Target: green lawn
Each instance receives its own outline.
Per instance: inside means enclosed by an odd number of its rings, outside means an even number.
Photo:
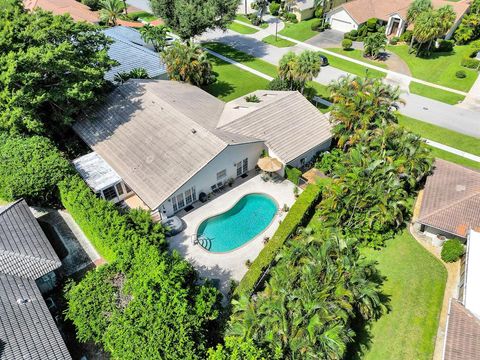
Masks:
[[[279,32],[279,34],[292,38],[299,41],[305,41],[318,34],[319,32],[315,31],[311,29],[312,22],[316,19],[314,17],[313,19],[302,21],[295,24],[291,23],[285,23],[285,28]]]
[[[439,158],[454,163],[471,168],[477,169],[480,170],[480,163],[460,156],[451,153],[446,151],[428,146],[431,150],[432,155],[436,158]]]
[[[411,93],[419,95],[436,100],[449,104],[454,105],[464,100],[465,96],[454,93],[440,89],[425,85],[412,81],[409,87]]]
[[[260,89],[266,89],[268,84],[267,80],[239,68],[222,60],[217,58],[212,55],[208,55],[209,58],[213,66],[213,70],[217,75],[217,81],[214,83],[205,87],[204,89],[213,95],[226,102]]]
[[[382,275],[386,277],[383,288],[384,293],[390,297],[391,311],[374,323],[371,330],[372,336],[372,342],[371,347],[364,356],[363,360],[385,360],[402,359],[431,360],[433,355],[435,339],[447,275],[446,270],[442,264],[426,250],[405,230],[393,239],[388,241],[385,248],[380,250],[366,249],[362,251],[367,258],[378,262],[378,268]]]
[[[138,18],[148,22],[153,21],[158,19],[158,17],[148,12],[144,11],[139,11],[137,12],[129,13],[129,17],[137,16]]]
[[[351,73],[355,75],[363,77],[367,74],[368,69],[368,76],[371,77],[382,78],[386,76],[386,73],[374,69],[370,69],[366,67],[341,58],[324,53],[319,51],[328,58],[330,65],[341,70]]]
[[[281,48],[294,46],[296,44],[288,40],[282,39],[281,37],[277,37],[276,39],[275,35],[268,35],[268,36],[262,39],[262,42]]]
[[[243,34],[253,34],[259,31],[259,30],[253,28],[236,22],[233,22],[227,26],[228,28],[229,29],[238,33]]]
[[[328,48],[327,50],[355,59],[364,62],[383,68],[388,69],[388,67],[384,62],[371,60],[363,56],[363,51],[356,49],[344,50],[341,48]]]
[[[408,54],[408,45],[399,45],[395,46],[389,46],[388,49],[402,58],[408,65],[413,76],[420,79],[448,87],[463,91],[468,92],[475,81],[478,75],[477,71],[465,68],[460,65],[461,61],[464,56],[470,55],[471,49],[468,45],[459,46],[457,45],[451,53],[433,53],[430,58],[423,58],[417,57],[413,54]],[[468,77],[462,79],[456,78],[455,73],[459,70],[464,70]]]
[[[480,156],[480,139],[434,125],[415,119],[406,116],[401,114],[397,114],[400,124],[409,130],[426,138],[443,144],[475,155]]]
[[[261,72],[272,77],[277,76],[277,68],[276,66],[265,61],[257,58],[251,55],[241,51],[237,50],[230,46],[221,43],[211,42],[202,44],[202,46],[218,53],[222,55],[245,65],[251,68]]]

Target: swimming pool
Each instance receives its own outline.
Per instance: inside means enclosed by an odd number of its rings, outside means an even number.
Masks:
[[[278,209],[276,202],[269,196],[262,194],[250,194],[243,197],[229,210],[216,216],[209,218],[201,223],[197,232],[197,238],[201,246],[207,250],[213,252],[227,252],[236,249],[254,238],[269,226]]]

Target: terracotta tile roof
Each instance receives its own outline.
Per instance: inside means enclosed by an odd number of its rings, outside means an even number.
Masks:
[[[40,8],[44,10],[49,11],[56,15],[62,15],[68,13],[76,21],[84,21],[92,23],[99,23],[99,17],[97,13],[93,11],[91,11],[89,7],[81,3],[74,0],[25,0],[23,1],[25,9],[32,10],[36,8]]]
[[[443,160],[437,159],[435,163],[435,169],[432,175],[427,179],[422,200],[420,211],[417,222],[439,229],[458,236],[465,237],[469,228],[480,231],[480,172],[455,164]]]
[[[447,326],[443,360],[478,360],[480,353],[480,320],[476,317],[456,300],[452,299],[449,311],[448,325]]]
[[[406,17],[408,8],[412,1],[413,0],[390,0],[386,1],[372,0],[355,0],[341,5],[334,10],[342,8],[346,10],[350,15],[359,25],[371,18],[376,18],[382,20],[387,21],[390,15],[395,14],[399,14],[404,20]],[[457,21],[466,12],[470,5],[470,0],[463,0],[455,2],[444,0],[432,0],[432,4],[435,9],[445,5],[451,5],[456,13],[457,15]]]

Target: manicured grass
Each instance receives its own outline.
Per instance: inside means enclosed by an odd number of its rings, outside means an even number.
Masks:
[[[440,89],[425,85],[412,81],[409,87],[411,93],[415,94],[429,98],[449,104],[454,105],[464,100],[465,96],[454,93]]]
[[[465,68],[460,65],[462,57],[470,55],[471,47],[467,45],[459,46],[455,46],[451,53],[434,53],[428,58],[423,58],[417,57],[413,54],[408,54],[408,45],[398,45],[396,46],[389,46],[388,49],[402,58],[408,65],[413,76],[417,78],[437,84],[463,91],[468,92],[475,81],[478,75],[477,71]],[[468,77],[462,79],[456,78],[455,73],[459,70],[464,70]]]
[[[276,39],[275,35],[270,35],[262,39],[262,42],[281,48],[294,46],[296,44],[292,42],[281,38],[279,37]]]
[[[279,30],[279,34],[292,38],[299,41],[304,41],[309,39],[318,34],[319,32],[315,31],[311,29],[312,22],[316,19],[314,17],[313,19],[302,21],[295,24],[291,23],[285,23],[285,28],[280,31]]]
[[[228,25],[228,29],[229,29],[238,33],[243,34],[253,34],[260,31],[251,27],[246,26],[236,22],[232,22],[232,23]]]
[[[480,156],[480,139],[434,125],[400,114],[398,114],[399,124],[411,131],[425,138],[469,153]]]
[[[252,25],[251,21],[244,15],[239,14],[234,18],[238,21],[239,21]],[[264,22],[258,26],[263,29],[264,29],[268,27],[268,23]]]
[[[207,55],[212,63],[214,72],[217,73],[217,81],[214,83],[205,87],[204,89],[213,95],[226,102],[260,89],[266,89],[268,84],[267,80],[239,68],[222,60],[217,58],[212,55]]]
[[[436,158],[438,158],[458,164],[464,166],[480,170],[480,163],[460,156],[451,153],[446,151],[428,146],[431,150],[432,155]]]
[[[357,64],[347,60],[342,59],[338,57],[327,54],[320,52],[327,57],[331,66],[358,76],[363,77],[368,73],[368,77],[383,78],[386,76],[386,73]]]
[[[153,21],[158,19],[158,17],[148,12],[144,11],[139,11],[137,12],[129,13],[129,16],[138,16],[138,18],[148,22]]]
[[[384,293],[390,297],[391,311],[374,323],[371,330],[372,338],[371,348],[365,353],[364,360],[409,359],[423,360],[432,359],[440,312],[442,304],[447,274],[446,270],[442,264],[422,247],[410,234],[406,229],[393,239],[388,241],[385,248],[380,250],[366,249],[362,250],[367,259],[377,261],[381,275],[386,277],[383,287]]]
[[[364,62],[383,68],[388,69],[388,67],[384,62],[380,61],[371,60],[363,56],[363,51],[356,49],[344,50],[341,48],[328,48],[327,50],[355,59]]]
[[[277,76],[277,68],[276,66],[265,61],[257,58],[249,54],[245,53],[225,44],[213,42],[201,44],[205,47],[222,55],[245,65],[251,68],[261,72],[272,77]]]

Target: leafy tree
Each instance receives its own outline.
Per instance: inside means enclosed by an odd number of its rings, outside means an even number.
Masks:
[[[225,345],[220,344],[214,349],[209,349],[208,354],[208,360],[263,360],[270,359],[272,358],[267,356],[263,350],[257,347],[251,339],[241,339],[237,337],[228,337],[228,335],[225,339]]]
[[[21,0],[0,0],[0,11],[5,11],[9,10],[10,11],[16,9],[20,9],[22,8],[22,4]]]
[[[165,26],[161,25],[155,26],[149,25],[151,24],[147,24],[140,28],[139,31],[143,40],[147,43],[152,44],[156,52],[162,52],[167,44],[167,37],[169,29]]]
[[[120,0],[100,0],[100,19],[108,25],[113,26],[117,25],[117,19],[124,13],[125,9],[124,3]]]
[[[377,33],[372,33],[367,36],[364,40],[364,56],[368,56],[372,58],[376,60],[383,49],[384,51],[387,44],[387,38],[384,32],[375,32]]]
[[[192,44],[188,45],[184,44],[179,41],[175,41],[172,45],[164,50],[161,56],[165,63],[168,74],[171,80],[186,82],[197,86],[201,86],[209,84],[215,81],[215,77],[212,71],[212,66],[205,51],[197,44]]]
[[[440,8],[436,11],[436,15],[437,25],[436,24],[437,32],[437,37],[445,35],[450,29],[454,23],[456,18],[456,14],[451,5],[445,5]]]
[[[417,51],[417,55],[422,53],[421,50],[423,45],[428,44],[427,52],[430,47],[433,40],[437,37],[438,31],[438,21],[434,11],[427,11],[419,14],[415,22],[413,33],[414,40],[419,43],[419,48]]]
[[[58,182],[71,173],[71,168],[68,162],[56,148],[50,140],[40,136],[26,137],[9,136],[6,134],[0,134],[0,198],[8,201],[12,201],[20,198],[24,198],[31,204],[50,204],[55,203],[56,186]]]
[[[471,13],[464,16],[461,23],[457,29],[455,33],[455,39],[457,43],[462,44],[468,43],[469,41],[474,40],[480,37],[480,13]]]
[[[287,82],[290,90],[298,90],[303,94],[306,83],[318,75],[321,69],[321,61],[320,54],[317,52],[307,50],[298,55],[292,52],[288,52],[280,59],[278,73],[281,80]]]
[[[75,23],[68,15],[58,16],[39,10],[27,13],[17,9],[12,11],[0,11],[0,66],[2,73],[0,80],[0,130],[12,133],[33,133],[40,134],[70,124],[79,111],[94,102],[105,83],[104,75],[115,63],[108,57],[107,48],[110,41],[97,27],[83,22]]]
[[[433,9],[432,5],[431,0],[414,0],[409,6],[407,12],[407,21],[411,23],[415,23],[416,20],[419,15],[424,12],[427,12]]]
[[[154,13],[165,21],[167,26],[171,29],[184,40],[188,40],[203,33],[207,30],[217,28],[226,29],[226,26],[234,19],[239,1],[237,0],[149,0]]]
[[[148,79],[150,78],[147,71],[143,68],[135,68],[128,72],[122,72],[115,74],[114,79],[115,83],[122,84],[130,79]]]

